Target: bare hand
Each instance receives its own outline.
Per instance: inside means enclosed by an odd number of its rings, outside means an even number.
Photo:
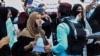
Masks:
[[[29,49],[34,47],[36,43],[35,41],[31,41],[28,45],[24,46],[25,51],[26,50],[30,50]]]
[[[15,30],[15,34],[16,34],[18,38],[20,31],[21,30]]]
[[[86,33],[86,37],[90,36],[89,35],[89,30],[88,29],[84,29]]]
[[[45,52],[48,53],[52,50],[50,50],[51,46],[50,44],[48,45],[47,45],[43,48],[45,48]]]
[[[51,23],[52,21],[49,15],[48,14],[44,14],[42,17],[42,18],[46,18],[45,19],[50,21]]]
[[[34,47],[36,43],[35,41],[32,41],[29,43],[30,47]]]
[[[0,48],[1,48],[5,45],[9,43],[10,40],[8,36],[4,37],[0,40]]]
[[[82,13],[78,13],[80,14],[76,15],[79,17],[80,20],[82,17]]]

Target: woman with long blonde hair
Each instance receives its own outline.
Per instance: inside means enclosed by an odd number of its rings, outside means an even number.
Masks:
[[[34,54],[34,49],[36,45],[40,45],[44,43],[42,43],[44,41],[42,40],[41,40],[41,44],[36,44],[38,43],[36,42],[40,40],[38,39],[42,37],[41,34],[45,34],[41,27],[42,25],[42,21],[41,16],[38,12],[34,12],[30,14],[27,22],[26,28],[24,28],[20,34],[20,37],[19,35],[18,40],[14,45],[12,49],[12,52],[13,56],[31,56],[29,55],[28,54],[33,51]],[[42,53],[39,55],[44,56],[47,54],[45,52],[40,52]],[[37,55],[32,54],[35,56]],[[36,40],[37,38],[37,41]]]

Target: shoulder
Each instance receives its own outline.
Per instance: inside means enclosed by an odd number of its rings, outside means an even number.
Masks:
[[[63,22],[64,23],[61,23],[57,26],[60,27],[65,28],[69,28],[69,25],[68,24]]]
[[[68,32],[70,31],[69,25],[68,24],[63,22],[64,23],[60,23],[57,27],[57,30],[64,30]]]
[[[25,39],[25,41],[28,40],[34,39],[35,38],[31,38],[27,36],[19,36],[18,39],[19,40],[23,41],[22,40],[24,41]]]

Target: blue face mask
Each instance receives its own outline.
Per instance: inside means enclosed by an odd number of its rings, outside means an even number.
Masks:
[[[18,17],[15,17],[13,21],[13,23],[17,23],[18,21]]]
[[[31,8],[28,8],[27,11],[28,14],[30,14],[32,10]]]

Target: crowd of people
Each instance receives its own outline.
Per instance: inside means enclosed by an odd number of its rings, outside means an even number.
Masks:
[[[50,14],[44,10],[46,10],[46,5],[42,3],[39,4],[38,7],[35,7],[31,5],[33,0],[23,0],[24,4],[23,9],[24,7],[24,12],[19,12],[19,10],[13,7],[9,6],[6,7],[5,5],[5,1],[3,0],[1,0],[0,5],[0,56],[97,56],[95,55],[100,56],[100,19],[99,21],[100,15],[100,5],[96,3],[96,0],[92,0],[92,2],[84,8],[82,4],[77,3],[72,5],[71,3],[67,2],[60,2],[59,0],[59,5],[57,9],[57,12]],[[83,3],[83,0],[82,1]]]

